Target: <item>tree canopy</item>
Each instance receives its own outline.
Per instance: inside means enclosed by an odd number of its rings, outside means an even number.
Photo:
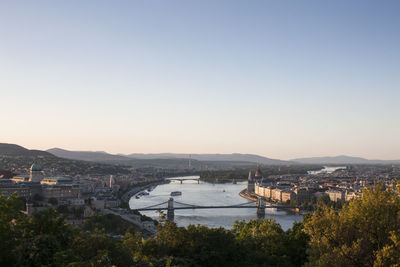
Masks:
[[[382,184],[378,184],[371,188],[366,188],[361,197],[356,198],[337,212],[332,207],[322,206],[304,221],[305,232],[310,236],[309,263],[310,266],[374,266],[388,266],[383,263],[395,261],[388,258],[395,256],[395,253],[389,253],[399,247],[400,213],[400,199],[398,194],[390,189],[385,190]],[[400,263],[400,257],[397,256],[397,262]]]

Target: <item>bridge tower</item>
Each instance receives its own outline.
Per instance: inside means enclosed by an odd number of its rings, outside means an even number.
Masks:
[[[260,197],[258,197],[257,202],[257,217],[260,218],[264,218],[265,214],[265,206],[264,199]]]
[[[174,220],[174,200],[171,196],[169,199],[168,197],[168,205],[167,216],[167,220],[172,221]]]

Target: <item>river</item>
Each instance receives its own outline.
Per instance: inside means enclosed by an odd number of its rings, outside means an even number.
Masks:
[[[308,174],[321,174],[325,173],[328,174],[332,173],[337,170],[345,169],[348,167],[342,166],[331,167],[329,166],[324,166],[324,168],[320,170],[312,171],[308,171]]]
[[[149,192],[149,195],[144,195],[137,199],[133,196],[128,203],[132,209],[142,208],[167,201],[171,192],[176,191],[182,192],[182,196],[174,196],[174,201],[188,204],[205,206],[232,205],[245,203],[250,201],[239,196],[239,192],[247,186],[247,182],[239,182],[236,184],[214,184],[203,182],[197,183],[197,181],[184,181],[182,184],[178,181],[171,181],[171,183],[159,185]],[[217,227],[232,228],[235,220],[248,220],[257,218],[256,208],[232,208],[230,209],[199,209],[175,210],[175,216],[174,220],[178,226],[187,226],[191,224],[197,225],[198,224],[214,228]],[[294,221],[302,221],[302,216],[288,213],[285,211],[273,209],[266,209],[266,213],[265,218],[272,218],[280,224],[284,230],[291,228]],[[142,213],[155,219],[159,217],[158,213],[154,211],[143,211]]]

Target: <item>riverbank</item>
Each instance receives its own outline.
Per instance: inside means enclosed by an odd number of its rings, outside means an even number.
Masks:
[[[130,198],[136,194],[142,191],[147,190],[151,188],[162,184],[166,184],[170,182],[170,181],[163,179],[165,180],[162,180],[154,182],[144,185],[139,186],[135,186],[132,188],[127,191],[129,192],[124,193],[121,197],[121,202],[128,203],[129,203]]]
[[[248,192],[247,189],[242,189],[244,190],[240,191],[239,195],[244,198],[255,202],[257,201],[257,196],[253,194],[251,196]]]
[[[239,195],[244,198],[252,201],[256,202],[258,198],[258,196],[254,194],[249,194],[247,190],[248,189],[242,189],[244,190],[240,191]],[[291,209],[286,209],[286,213],[287,212],[291,214],[296,214],[298,215],[301,211],[302,210],[298,207]],[[265,205],[268,206],[275,206],[279,204],[277,203],[268,202],[264,201]],[[284,204],[281,205],[285,206]]]

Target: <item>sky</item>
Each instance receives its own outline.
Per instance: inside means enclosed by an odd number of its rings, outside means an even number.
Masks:
[[[132,1],[52,1],[10,1],[0,1],[0,142],[18,144],[31,149],[46,149],[57,147],[73,150],[106,151],[110,153],[149,153],[168,152],[191,153],[250,153],[281,159],[314,156],[352,155],[375,159],[400,159],[400,15],[400,1],[339,0],[335,1],[270,1],[216,0],[186,1]]]

